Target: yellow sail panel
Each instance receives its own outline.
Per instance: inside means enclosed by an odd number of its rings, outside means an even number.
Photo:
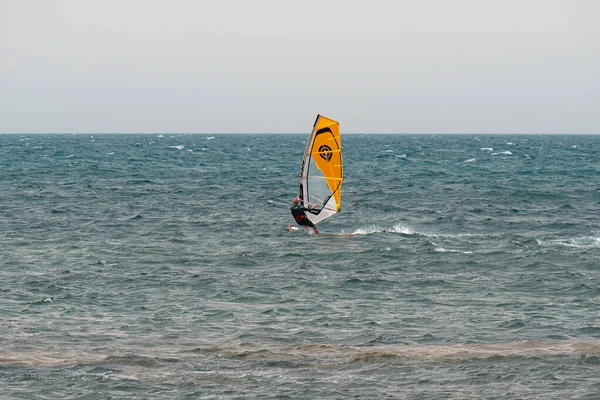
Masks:
[[[341,186],[343,178],[342,156],[341,147],[339,123],[330,119],[324,117],[320,117],[314,129],[315,133],[314,141],[311,151],[311,156],[314,161],[316,166],[322,173],[333,196],[335,201],[335,211],[339,211],[341,206]]]

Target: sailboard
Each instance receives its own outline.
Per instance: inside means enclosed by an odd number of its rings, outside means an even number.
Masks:
[[[308,140],[302,161],[299,196],[304,206],[311,209],[305,213],[307,218],[315,225],[341,211],[341,198],[343,175],[342,153],[339,123],[318,114]]]

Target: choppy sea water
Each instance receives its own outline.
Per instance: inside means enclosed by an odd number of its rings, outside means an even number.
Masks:
[[[0,135],[0,397],[17,399],[214,398],[298,399],[392,398],[413,399],[595,399],[600,397],[600,136],[430,135],[344,135],[342,140],[345,171],[341,213],[320,225],[321,236],[289,231],[291,199],[297,194],[300,162],[307,135]]]

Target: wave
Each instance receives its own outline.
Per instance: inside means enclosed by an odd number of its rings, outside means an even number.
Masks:
[[[354,235],[368,235],[382,233],[394,233],[406,235],[413,235],[417,233],[410,228],[402,225],[396,225],[391,228],[380,227],[376,226],[371,226],[363,228],[358,228],[350,234]]]
[[[448,249],[445,248],[434,244],[436,246],[434,250],[434,251],[439,252],[459,253],[464,254],[472,254],[473,252],[469,250],[463,251],[464,250]]]
[[[0,366],[61,367],[89,365],[106,365],[155,366],[189,360],[199,355],[203,360],[210,356],[216,359],[231,359],[266,362],[301,361],[305,364],[326,365],[347,365],[373,363],[392,363],[396,359],[435,363],[444,362],[468,362],[489,360],[496,362],[503,359],[543,359],[567,357],[596,358],[600,356],[600,340],[579,341],[527,340],[504,343],[480,344],[420,345],[416,344],[369,346],[352,346],[328,344],[312,344],[285,346],[262,345],[246,343],[234,345],[222,345],[198,347],[159,347],[152,349],[113,349],[114,354],[100,354],[90,351],[62,351],[50,352],[40,351],[30,352],[0,353]]]
[[[398,224],[391,227],[371,226],[356,229],[350,234],[355,235],[368,235],[384,233],[388,233],[399,234],[409,236],[422,236],[430,238],[447,238],[454,239],[474,237],[499,237],[503,235],[492,233],[481,234],[467,233],[441,233],[426,231],[416,230],[408,226],[400,224]],[[344,235],[344,232],[340,233]]]
[[[600,248],[600,237],[588,236],[584,236],[582,237],[577,237],[565,239],[559,239],[547,240],[537,239],[538,244],[543,247],[563,247],[581,249]]]

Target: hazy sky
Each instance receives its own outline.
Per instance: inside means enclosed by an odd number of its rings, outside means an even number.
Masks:
[[[69,132],[91,133],[150,132],[212,133],[229,132],[251,133],[308,132],[318,112],[340,122],[344,132],[441,133],[600,133],[600,0],[587,0],[259,0],[0,0],[0,133]]]

